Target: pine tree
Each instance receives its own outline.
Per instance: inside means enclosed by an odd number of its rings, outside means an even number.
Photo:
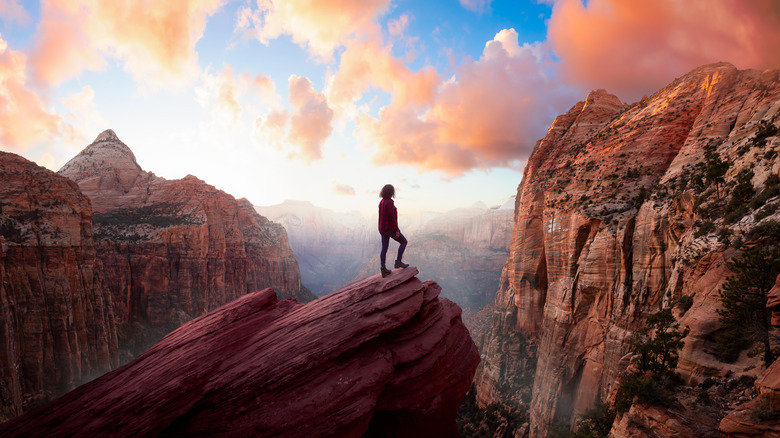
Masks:
[[[735,361],[741,352],[755,342],[761,342],[763,349],[763,358],[766,364],[771,364],[774,359],[770,341],[771,313],[766,307],[768,292],[773,286],[780,272],[780,245],[761,243],[743,252],[739,257],[728,262],[727,267],[735,274],[728,278],[720,292],[722,308],[718,310],[719,317],[724,330],[715,337],[719,347],[719,358],[729,363]]]
[[[656,313],[647,318],[648,327],[638,332],[631,345],[630,350],[635,353],[634,363],[638,371],[630,373],[621,383],[620,389],[615,404],[615,408],[619,413],[629,410],[635,396],[642,402],[650,404],[667,405],[671,402],[670,392],[672,388],[681,382],[681,377],[675,370],[677,366],[679,355],[678,350],[685,346],[681,339],[688,333],[679,331],[679,325],[675,320],[671,310],[667,308]]]

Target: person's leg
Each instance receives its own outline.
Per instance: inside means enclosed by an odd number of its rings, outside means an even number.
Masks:
[[[381,245],[382,243],[380,255],[381,268],[386,268],[386,255],[388,250],[389,244],[389,236],[383,233],[380,233],[381,237]]]
[[[401,234],[399,232],[399,238],[394,238],[394,240],[398,241],[400,244],[398,251],[397,259],[397,263],[402,261],[404,251],[408,242],[406,238]]]

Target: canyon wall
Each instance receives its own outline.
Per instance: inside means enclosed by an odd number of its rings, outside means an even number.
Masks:
[[[317,436],[458,437],[454,414],[468,390],[480,356],[460,317],[460,309],[453,303],[439,296],[440,288],[435,282],[417,280],[415,268],[407,268],[382,279],[379,274],[305,305],[292,300],[279,300],[272,289],[250,293],[178,328],[134,361],[81,387],[43,407],[0,426],[1,436],[222,436],[312,437]]]
[[[238,200],[191,175],[179,180],[167,180],[145,171],[138,165],[132,152],[110,129],[99,135],[94,142],[66,164],[59,172],[77,183],[81,191],[91,200],[94,212],[94,230],[98,258],[103,265],[106,283],[112,295],[121,344],[130,352],[123,360],[139,353],[175,327],[250,292],[270,287],[275,288],[281,296],[307,301],[315,297],[302,286],[297,262],[289,246],[284,228],[259,215],[246,199]]]
[[[748,177],[753,198],[780,172],[780,141],[774,133],[758,140],[762,128],[777,124],[780,107],[780,71],[742,71],[722,62],[697,69],[630,107],[603,90],[594,91],[553,122],[545,137],[536,144],[519,185],[510,250],[495,298],[496,311],[490,329],[479,340],[483,361],[475,379],[479,403],[509,402],[529,407],[529,436],[544,436],[554,422],[572,425],[578,414],[609,397],[629,362],[629,346],[636,332],[644,327],[647,316],[687,295],[693,300],[689,311],[677,314],[677,321],[688,331],[677,368],[689,383],[736,374],[756,377],[763,369],[759,359],[742,354],[734,364],[721,363],[715,356],[713,338],[718,329],[719,287],[729,273],[725,265],[756,224],[780,219],[775,207],[759,215],[757,210],[727,205],[732,187]],[[701,164],[709,152],[717,154],[730,165],[722,180],[703,190],[692,187],[703,179]],[[779,202],[776,195],[763,201],[771,207]],[[530,392],[521,383],[533,381]]]
[[[92,212],[89,199],[81,193],[75,183],[14,154],[0,152],[0,280],[0,421],[17,415],[73,388],[80,383],[118,366],[117,337],[111,295],[103,283],[102,272],[93,242]]]

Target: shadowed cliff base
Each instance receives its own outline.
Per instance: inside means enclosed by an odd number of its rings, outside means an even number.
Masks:
[[[272,288],[251,293],[198,318],[171,333],[137,359],[29,413],[0,426],[2,436],[305,436],[457,436],[455,414],[470,385],[480,357],[462,321],[460,307],[439,296],[441,289],[435,282],[417,280],[415,267],[394,272],[384,279],[377,275],[345,287],[312,303],[302,304],[292,299],[278,300]]]

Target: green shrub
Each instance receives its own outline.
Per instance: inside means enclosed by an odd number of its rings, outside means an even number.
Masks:
[[[693,302],[693,297],[689,295],[681,295],[675,302],[675,306],[679,308],[684,315],[692,306]]]
[[[633,340],[630,349],[637,356],[632,360],[638,371],[631,373],[621,382],[615,404],[615,409],[619,412],[627,412],[636,397],[642,403],[668,406],[673,400],[671,390],[682,382],[681,376],[675,371],[679,357],[678,351],[684,344],[681,340],[687,333],[680,331],[671,310],[667,308],[656,313],[647,318],[648,327],[640,331]]]
[[[725,362],[732,362],[738,358],[739,354],[753,343],[758,342],[762,345],[764,362],[768,365],[774,360],[775,355],[771,347],[770,331],[771,327],[771,312],[766,307],[768,294],[780,272],[780,246],[770,241],[761,243],[748,249],[737,257],[726,263],[733,275],[727,279],[720,291],[722,308],[717,310],[723,328],[716,336],[716,341],[719,347],[717,351],[718,357]],[[759,234],[766,232],[757,226],[750,232]],[[770,227],[766,227],[767,233],[775,232]]]
[[[706,235],[710,232],[714,230],[715,226],[713,222],[708,220],[709,221],[704,221],[694,235],[694,237],[700,237],[704,235]]]

